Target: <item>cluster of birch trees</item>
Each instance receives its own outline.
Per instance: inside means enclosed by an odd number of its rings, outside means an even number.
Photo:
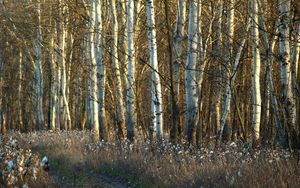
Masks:
[[[296,0],[279,0],[275,2],[268,0],[100,0],[28,0],[20,1],[0,0],[0,124],[2,133],[14,129],[25,131],[48,129],[56,130],[87,129],[93,130],[95,139],[130,141],[139,138],[149,139],[152,143],[167,140],[179,144],[185,140],[194,145],[203,143],[207,139],[215,138],[219,141],[240,140],[255,145],[268,142],[277,143],[285,147],[295,147],[299,145],[300,105],[299,91],[300,83],[299,61],[300,39],[300,2]]]

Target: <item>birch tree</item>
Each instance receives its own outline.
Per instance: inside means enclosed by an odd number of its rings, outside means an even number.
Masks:
[[[102,0],[96,0],[95,2],[96,8],[95,12],[96,16],[95,22],[96,28],[95,36],[97,41],[96,49],[97,55],[97,61],[98,75],[99,75],[97,79],[98,85],[98,99],[99,107],[98,105],[99,110],[98,111],[100,128],[103,135],[104,140],[108,140],[109,138],[109,134],[107,128],[107,124],[105,106],[105,96],[106,74],[106,68],[103,55],[104,55],[104,32],[105,34],[104,25],[104,5]]]
[[[261,103],[260,82],[260,63],[261,65],[260,59],[259,40],[258,19],[258,4],[257,0],[251,0],[251,5],[252,29],[251,34],[252,32],[253,50],[253,65],[252,76],[253,104],[253,109],[252,130],[252,144],[255,145],[258,143],[260,136],[260,130],[261,108]]]
[[[127,82],[126,109],[126,120],[127,134],[127,138],[132,141],[134,137],[134,129],[136,126],[136,117],[135,96],[135,91],[136,93],[135,86],[136,88],[135,79],[135,71],[136,67],[135,64],[136,60],[135,59],[134,38],[135,40],[134,33],[134,0],[128,0],[127,3],[127,9],[126,13],[127,17],[126,16],[127,38],[128,59],[127,68]]]
[[[272,105],[271,106],[273,110],[274,114],[273,118],[274,118],[278,136],[279,141],[282,146],[286,146],[286,138],[285,133],[286,135],[282,122],[281,118],[280,120],[281,115],[281,111],[280,111],[278,102],[274,87],[272,69],[274,57],[274,50],[277,39],[278,32],[278,28],[277,27],[278,23],[276,21],[275,26],[275,35],[272,36],[270,42],[269,41],[269,33],[265,32],[267,28],[266,25],[264,14],[265,16],[265,14],[262,9],[260,0],[259,2],[258,0],[259,7],[258,5],[259,11],[259,25],[261,29],[260,33],[262,36],[262,43],[266,49],[266,83],[267,83],[265,89],[265,105],[264,103],[265,112],[264,114],[266,121],[267,125],[269,125],[267,122],[271,121],[270,116],[270,100]]]
[[[234,20],[235,16],[235,8],[234,3],[235,5],[235,0],[229,0],[227,5],[226,12],[226,21],[227,25],[226,30],[226,37],[225,46],[226,48],[224,54],[225,52],[225,56],[224,63],[225,61],[223,72],[225,87],[223,91],[223,96],[222,115],[221,119],[226,118],[224,124],[224,125],[223,125],[221,120],[221,130],[223,126],[226,126],[225,125],[226,121],[230,120],[230,103],[228,104],[229,106],[228,110],[226,109],[227,105],[226,102],[226,98],[228,95],[227,90],[228,86],[230,89],[230,76],[231,72],[230,71],[232,68],[232,62],[234,61],[233,52],[233,46],[234,34],[235,24]],[[222,116],[226,114],[226,117],[224,117]],[[229,126],[229,122],[228,121],[227,126]]]
[[[19,75],[18,92],[18,119],[19,129],[22,130],[23,130],[23,126],[22,109],[22,90],[23,74],[23,54],[21,49],[20,48],[19,55],[19,73],[18,77]]]
[[[223,0],[219,0],[218,2],[217,9],[217,20],[216,18],[217,24],[216,22],[217,28],[217,33],[216,35],[217,39],[215,52],[217,60],[220,61],[221,59],[222,36],[222,27],[223,9]],[[215,123],[215,127],[217,134],[220,130],[220,116],[221,99],[220,101],[221,95],[221,76],[218,76],[217,90],[215,106],[214,105],[215,114],[215,118],[214,119]],[[219,75],[221,74],[222,66],[219,62],[218,66],[217,71],[219,74]]]
[[[285,113],[285,119],[286,123],[291,131],[294,132],[296,127],[295,125],[296,119],[295,107],[295,103],[293,95],[292,82],[291,68],[290,51],[289,36],[290,38],[290,12],[291,0],[278,0],[279,22],[279,33],[278,37],[279,43],[279,60],[281,67],[281,90]]]
[[[90,20],[89,40],[88,49],[88,53],[89,57],[88,59],[90,66],[90,95],[91,115],[91,121],[93,128],[94,138],[97,142],[100,139],[99,130],[98,107],[97,94],[98,93],[97,80],[97,67],[96,58],[95,37],[95,17],[96,19],[95,10],[95,0],[90,0],[90,14],[89,12]]]
[[[37,111],[38,123],[38,127],[39,129],[43,129],[44,118],[43,113],[43,87],[42,74],[43,76],[42,67],[42,36],[41,17],[41,4],[40,0],[38,0],[37,5],[37,21],[38,23],[36,31],[36,38],[34,41],[34,48],[35,64],[35,68],[34,75],[36,83],[37,93]]]
[[[231,78],[228,84],[226,84],[225,97],[224,107],[223,110],[220,123],[221,125],[219,137],[219,141],[221,141],[221,140],[223,133],[226,120],[230,109],[230,105],[232,97],[232,93],[231,86],[234,82],[236,77],[237,69],[240,62],[240,59],[242,51],[244,47],[245,42],[247,38],[247,34],[250,26],[249,20],[247,20],[246,23],[243,37],[237,52],[235,57],[232,71],[231,71],[232,73],[229,78]]]
[[[163,136],[163,122],[162,99],[162,91],[158,66],[157,51],[156,31],[155,26],[155,18],[154,1],[152,0],[146,0],[147,25],[148,31],[148,45],[150,57],[150,64],[152,69],[151,90],[151,109],[152,121],[150,127],[150,138],[152,137],[153,131],[156,136],[157,141],[158,141],[162,140]]]
[[[68,101],[67,96],[67,79],[66,56],[66,33],[65,18],[66,6],[64,2],[64,0],[60,0],[59,2],[60,6],[60,22],[59,41],[60,58],[61,70],[61,91],[65,114],[64,118],[66,118],[64,122],[64,126],[66,130],[71,128],[71,119]]]
[[[180,75],[181,70],[180,68],[182,65],[182,58],[184,30],[185,23],[186,17],[186,1],[184,0],[178,0],[178,9],[177,13],[175,29],[173,39],[172,66],[172,73],[170,73],[173,77],[172,79],[173,83],[171,83],[173,86],[174,103],[172,109],[173,107],[173,115],[175,119],[173,121],[173,125],[171,131],[171,137],[174,141],[175,143],[177,142],[178,130],[180,124],[179,119],[179,97],[180,85],[181,73]]]
[[[117,13],[116,9],[117,5],[115,0],[110,0],[110,8],[111,26],[112,44],[111,51],[112,57],[112,61],[114,73],[114,80],[116,96],[117,110],[117,124],[119,128],[119,135],[122,140],[124,140],[126,136],[125,119],[125,110],[123,98],[122,86],[120,70],[120,63],[118,57],[118,48],[117,50],[118,44],[118,30]]]
[[[52,34],[50,42],[50,72],[51,70],[50,77],[51,75],[50,86],[51,89],[50,94],[50,104],[49,109],[50,117],[49,121],[50,125],[50,129],[55,130],[56,128],[56,112],[57,94],[57,83],[56,79],[57,79],[56,75],[57,69],[56,69],[55,42],[55,38],[57,35],[56,29],[56,25],[53,22],[53,20],[51,20],[51,24],[55,25],[53,26],[54,34]]]
[[[197,49],[197,15],[198,5],[196,0],[190,0],[189,20],[188,25],[188,47],[186,67],[185,76],[186,99],[187,110],[186,115],[186,121],[187,133],[188,141],[192,144],[196,144],[196,134],[195,130],[198,123],[198,116],[199,112],[198,103],[198,97],[197,88],[198,88],[196,76]]]

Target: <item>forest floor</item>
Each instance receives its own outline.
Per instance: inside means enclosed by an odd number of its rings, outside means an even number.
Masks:
[[[49,187],[166,187],[300,187],[300,168],[299,159],[288,151],[274,148],[263,148],[252,150],[247,148],[238,143],[232,142],[216,148],[213,141],[205,143],[205,147],[191,148],[180,145],[164,144],[160,146],[154,146],[142,141],[138,141],[133,144],[127,143],[123,144],[99,142],[93,143],[91,137],[91,133],[87,131],[61,131],[55,132],[44,131],[24,134],[16,133],[10,133],[10,137],[18,138],[19,142],[31,148],[32,152],[41,157],[48,156],[50,167],[49,173]]]

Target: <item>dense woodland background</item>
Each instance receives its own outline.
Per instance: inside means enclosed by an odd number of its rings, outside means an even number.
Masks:
[[[12,129],[27,132],[38,130],[77,129],[91,129],[94,133],[94,140],[132,140],[139,138],[156,142],[167,140],[176,143],[187,142],[194,145],[203,143],[208,139],[219,141],[237,140],[256,146],[260,144],[276,144],[293,149],[299,147],[300,113],[299,89],[300,85],[299,56],[300,4],[298,0],[165,0],[158,1],[148,0],[17,0],[0,0],[0,125],[2,134]]]

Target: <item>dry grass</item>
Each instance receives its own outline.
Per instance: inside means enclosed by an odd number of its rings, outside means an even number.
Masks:
[[[233,143],[227,145],[220,149],[213,149],[213,146],[208,146],[204,148],[193,149],[182,146],[175,146],[167,144],[159,147],[153,146],[140,142],[134,144],[96,143],[92,143],[90,132],[71,131],[73,132],[44,132],[25,134],[13,133],[25,142],[30,144],[33,150],[49,157],[50,161],[50,168],[60,179],[64,178],[64,182],[72,187],[89,187],[96,186],[98,182],[91,177],[97,174],[105,174],[114,177],[119,177],[125,180],[135,187],[247,187],[300,187],[300,166],[295,158],[288,152],[283,150],[265,149],[250,151]]]
[[[3,137],[0,134],[0,187],[9,187],[7,188],[16,187],[51,187],[55,185],[51,180],[48,175],[43,169],[41,165],[41,160],[39,156],[35,154],[33,154],[31,150],[25,142],[20,140],[15,137],[11,137],[7,135]]]

